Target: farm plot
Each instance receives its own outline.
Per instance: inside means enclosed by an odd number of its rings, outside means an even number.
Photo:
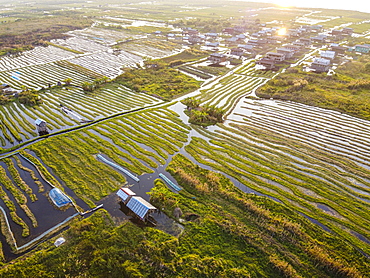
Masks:
[[[35,89],[48,88],[49,85],[53,86],[57,84],[57,82],[64,82],[62,81],[70,77],[72,85],[80,85],[84,82],[92,82],[94,79],[92,74],[88,75],[82,72],[75,70],[71,67],[67,67],[66,62],[60,62],[56,63],[51,63],[32,66],[20,68],[16,70],[6,71],[0,72],[0,78],[2,82],[7,84],[16,89],[20,89],[24,86]],[[96,76],[99,74],[95,74]]]
[[[142,57],[160,58],[173,55],[177,53],[182,50],[182,45],[177,43],[154,38],[155,37],[150,37],[150,39],[143,39],[132,41],[122,43],[118,46],[124,50]]]
[[[122,186],[125,182],[125,177],[97,159],[95,155],[100,154],[105,155],[116,164],[137,175],[145,173],[151,173],[171,155],[178,151],[188,140],[189,127],[183,123],[176,114],[165,108],[155,110],[147,110],[143,112],[127,115],[96,125],[92,128],[70,133],[66,136],[59,136],[34,144],[31,148],[44,163],[53,169],[54,173],[64,181],[66,185],[70,188],[83,200],[93,206],[93,202],[97,201]]]
[[[69,60],[72,63],[83,67],[108,77],[113,78],[117,76],[122,73],[121,68],[124,67],[135,67],[137,63],[142,63],[142,58],[138,56],[122,50],[114,54],[106,52],[101,52],[95,53],[91,55],[84,56]]]
[[[245,100],[230,117],[227,125],[220,125],[216,132],[198,129],[207,140],[194,137],[191,143],[185,148],[197,161],[227,174],[256,191],[275,198],[297,211],[318,221],[327,229],[340,235],[367,253],[370,253],[370,217],[368,210],[370,199],[370,137],[367,131],[370,127],[369,122],[333,112],[297,104],[271,101],[263,101]]]
[[[254,77],[269,78],[273,78],[277,73],[278,72],[270,71],[266,71],[259,69],[256,68],[256,65],[254,61],[253,60],[241,67],[236,71],[235,72],[236,74],[240,74],[249,76]]]
[[[124,40],[135,38],[131,32],[124,31],[124,29],[119,31],[94,27],[90,27],[82,30],[76,30],[68,32],[68,34],[70,34],[74,36],[85,38],[107,46],[116,44],[117,41],[126,41]],[[140,38],[142,36],[136,36],[136,38]]]
[[[8,226],[4,223],[3,232],[10,246],[19,248],[24,244],[35,238],[76,212],[72,207],[65,208],[63,211],[57,209],[48,198],[48,192],[55,186],[62,188],[60,184],[54,179],[50,179],[51,185],[42,177],[45,176],[51,177],[45,173],[45,175],[41,174],[35,166],[19,155],[14,156],[0,160],[0,205],[2,209],[2,213],[8,220],[10,231],[6,231]]]
[[[60,46],[65,47],[78,51],[86,53],[92,53],[102,51],[108,51],[110,48],[107,46],[101,44],[94,41],[79,37],[70,37],[72,38],[64,39],[60,39],[52,40],[51,42],[55,44]]]
[[[0,107],[0,142],[3,147],[8,148],[18,143],[32,138],[37,136],[36,129],[34,122],[37,118],[41,118],[47,122],[48,128],[51,132],[70,127],[78,124],[82,121],[87,121],[97,119],[121,112],[128,111],[160,102],[160,100],[144,94],[138,94],[120,85],[111,85],[101,89],[98,93],[86,94],[82,89],[73,87],[67,88],[55,88],[45,91],[41,96],[44,103],[39,106],[30,108],[17,102],[13,102],[7,105]]]
[[[23,52],[24,53],[9,56],[5,56],[0,58],[0,72],[5,71],[16,69],[23,67],[31,66],[45,63],[49,63],[65,59],[72,58],[77,55],[73,53],[54,46],[49,46],[47,47],[37,47],[32,50]]]
[[[263,84],[267,81],[267,79],[256,77],[252,77],[241,75],[228,75],[215,84],[209,89],[201,90],[201,95],[197,97],[201,100],[202,105],[206,104],[210,105],[214,105],[225,110],[226,113],[229,113],[241,97],[251,93],[257,88]]]

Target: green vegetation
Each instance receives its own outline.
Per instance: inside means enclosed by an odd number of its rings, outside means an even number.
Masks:
[[[187,106],[187,111],[185,112],[189,117],[189,122],[195,124],[205,126],[213,125],[217,123],[222,123],[223,119],[224,112],[222,108],[219,108],[213,105],[208,105],[200,106],[200,100],[193,97],[190,97],[183,100],[182,103]]]
[[[362,56],[359,60],[348,62],[338,68],[333,76],[329,76],[324,73],[319,74],[315,73],[309,73],[293,68],[286,71],[286,73],[279,75],[276,79],[271,80],[257,91],[257,96],[264,98],[270,98],[288,100],[334,110],[365,119],[370,119],[370,96],[369,92],[370,84],[369,80],[370,76],[370,72],[367,65],[370,64],[370,58],[367,56]]]
[[[70,229],[63,233],[67,243],[57,248],[50,242],[45,243],[23,259],[16,261],[0,270],[1,277],[56,277],[67,276],[106,277],[107,273],[112,277],[178,277],[179,273],[183,277],[355,277],[362,277],[370,269],[366,259],[355,249],[344,243],[334,235],[323,231],[286,207],[266,198],[243,193],[239,190],[223,175],[200,168],[181,155],[177,155],[167,168],[184,188],[179,194],[172,193],[161,180],[156,180],[155,186],[151,192],[151,202],[171,216],[174,208],[181,208],[184,230],[181,235],[177,238],[153,228],[140,228],[127,221],[116,228],[108,215],[104,210],[97,211],[90,217],[81,221],[75,220]]]
[[[131,172],[140,175],[144,173],[152,173],[159,164],[164,164],[169,155],[178,151],[187,140],[189,128],[174,115],[166,109],[160,109],[153,111],[149,110],[119,117],[113,120],[96,125],[91,129],[70,133],[66,136],[61,135],[33,144],[31,148],[42,161],[51,168],[56,175],[83,200],[93,207],[95,202],[108,195],[124,185],[126,181],[123,175],[96,159],[96,154],[101,153]],[[154,151],[146,151],[146,146]],[[29,159],[29,154],[25,153]],[[33,156],[32,159],[38,161]]]
[[[184,74],[177,71],[177,70],[168,68],[167,65],[159,61],[146,61],[146,68],[140,68],[134,69],[130,68],[126,69],[124,73],[116,78],[115,81],[128,87],[136,92],[144,92],[148,94],[165,100],[169,100],[177,96],[193,91],[199,87],[200,83]]]
[[[33,19],[27,19],[6,23],[6,28],[2,27],[0,35],[0,55],[11,53],[12,54],[31,49],[36,46],[42,45],[44,46],[48,45],[46,41],[59,38],[65,38],[66,36],[64,33],[71,30],[86,28],[92,23],[90,19],[76,16],[55,16],[51,17],[41,17]]]
[[[162,61],[169,64],[170,67],[172,67],[188,62],[197,60],[206,57],[210,54],[206,51],[197,49],[198,48],[192,47],[194,48],[187,49],[175,55],[170,56],[162,59],[160,60]]]

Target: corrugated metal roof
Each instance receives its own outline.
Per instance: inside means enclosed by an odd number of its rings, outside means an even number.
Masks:
[[[46,122],[42,119],[39,119],[39,118],[35,120],[35,124],[38,125],[42,124],[40,123]]]
[[[124,201],[126,201],[129,197],[130,196],[134,196],[137,194],[135,193],[128,188],[120,188],[117,192],[116,194]]]
[[[148,202],[142,198],[138,196],[133,196],[129,201],[127,204],[127,207],[131,210],[138,216],[142,219],[143,219],[150,209],[151,210],[156,210],[156,208]]]

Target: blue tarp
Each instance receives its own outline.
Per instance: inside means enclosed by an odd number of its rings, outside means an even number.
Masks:
[[[57,207],[61,207],[66,205],[71,202],[70,198],[63,193],[59,188],[54,188],[49,192],[49,196],[54,203]]]

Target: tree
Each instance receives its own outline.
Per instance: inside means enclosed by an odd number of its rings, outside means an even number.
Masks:
[[[71,84],[72,80],[71,78],[67,78],[62,81],[64,82],[66,86],[69,86]]]

